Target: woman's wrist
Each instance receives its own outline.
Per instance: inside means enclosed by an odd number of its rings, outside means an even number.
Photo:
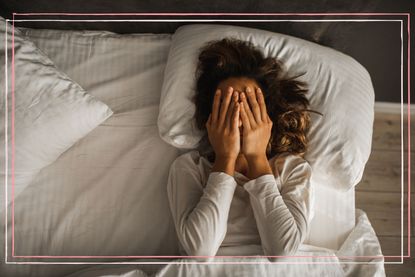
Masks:
[[[237,157],[230,156],[226,156],[216,155],[214,164],[211,171],[214,172],[224,172],[232,176],[234,175],[236,159]]]
[[[256,154],[254,155],[250,155],[246,156],[246,159],[248,163],[248,170],[247,177],[251,179],[255,179],[263,175],[269,174],[273,174],[272,170],[269,164],[266,154]]]

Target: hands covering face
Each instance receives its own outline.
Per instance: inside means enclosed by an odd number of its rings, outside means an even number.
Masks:
[[[217,156],[225,158],[236,158],[241,151],[247,159],[266,155],[266,150],[271,134],[272,122],[268,115],[263,94],[259,87],[253,91],[248,87],[244,92],[234,91],[232,87],[228,87],[226,91],[217,90],[214,99],[211,113],[206,124],[207,129],[210,142]],[[239,120],[241,120],[243,125],[242,138],[242,147],[240,139],[240,131],[238,127]],[[222,93],[224,94],[222,102],[220,101]]]
[[[221,100],[222,91],[220,89],[216,90],[213,102],[212,111],[206,124],[209,140],[215,152],[216,157],[236,159],[240,151],[240,138],[238,125],[240,114],[240,106],[238,102],[238,93],[230,87],[228,87],[226,92],[224,92],[222,103]]]

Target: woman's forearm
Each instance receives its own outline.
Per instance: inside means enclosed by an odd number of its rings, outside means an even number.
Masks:
[[[300,244],[304,241],[308,231],[310,217],[312,193],[310,180],[311,176],[311,167],[306,161],[299,157],[292,155],[284,157],[285,160],[272,163],[273,169],[279,173],[278,178],[271,175],[265,175],[249,181],[244,184],[244,188],[250,194],[250,201],[254,214],[264,251],[267,256],[288,256],[292,255],[297,251]]]
[[[167,193],[175,227],[180,243],[188,256],[215,256],[226,235],[229,212],[234,193],[237,186],[234,177],[222,172],[210,172],[205,185],[200,177],[198,164],[194,160],[194,156],[186,154],[178,158],[172,165],[170,169],[167,188]]]
[[[250,156],[246,157],[248,164],[248,168],[247,177],[251,179],[255,179],[263,175],[269,174],[273,174],[272,170],[269,164],[266,154],[262,154],[264,155],[260,155]]]

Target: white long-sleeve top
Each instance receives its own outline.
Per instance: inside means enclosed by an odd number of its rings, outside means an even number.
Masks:
[[[168,197],[173,219],[178,237],[181,255],[192,256],[262,255],[269,256],[289,256],[294,254],[307,235],[309,223],[311,219],[312,189],[310,185],[311,167],[305,160],[298,156],[287,154],[276,156],[269,160],[273,173],[264,175],[252,180],[237,171],[235,177],[223,172],[211,172],[212,164],[197,151],[193,150],[178,157],[171,166],[168,181]]]

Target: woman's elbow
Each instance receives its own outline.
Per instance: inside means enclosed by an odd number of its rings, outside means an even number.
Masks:
[[[220,246],[223,239],[219,240],[215,237],[209,236],[203,236],[202,233],[198,232],[195,230],[187,228],[188,229],[184,229],[182,233],[184,234],[181,240],[184,249],[186,253],[190,256],[197,256],[203,258],[207,258],[215,256]]]
[[[217,249],[214,249],[214,248],[207,245],[202,245],[200,246],[191,248],[186,250],[186,252],[189,256],[204,260],[207,259],[211,259],[216,255],[217,251]]]
[[[202,240],[204,239],[198,239],[192,238],[191,240],[188,236],[187,239],[182,240],[183,244],[182,244],[184,249],[188,256],[204,258],[207,258],[211,256],[215,256],[218,250],[218,247],[217,247],[215,242],[208,239]]]
[[[192,251],[191,252],[191,256],[195,256],[206,257],[215,256],[216,252],[213,248],[209,247],[200,247],[198,248],[197,248]]]
[[[284,243],[275,246],[274,249],[269,250],[268,259],[270,262],[274,262],[279,261],[284,258],[294,256],[297,252],[299,248],[302,241],[299,236],[294,236]]]
[[[286,249],[279,249],[278,251],[274,251],[270,253],[267,257],[270,262],[275,262],[280,261],[288,257],[294,256],[297,250],[298,249],[291,249],[293,248],[285,250]]]

